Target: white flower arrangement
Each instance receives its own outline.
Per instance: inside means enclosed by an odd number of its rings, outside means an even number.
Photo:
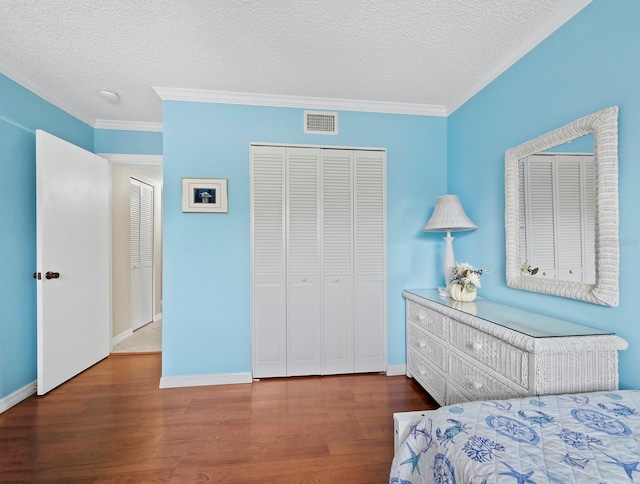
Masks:
[[[456,262],[456,265],[452,269],[452,278],[449,284],[456,284],[460,285],[469,292],[476,292],[476,288],[481,287],[480,280],[480,276],[484,273],[489,272],[485,269],[476,269],[467,263],[460,263]]]

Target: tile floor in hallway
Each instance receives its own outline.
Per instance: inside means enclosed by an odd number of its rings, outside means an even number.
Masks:
[[[152,322],[144,326],[133,332],[133,335],[117,344],[110,352],[115,353],[157,352],[162,350],[162,319],[158,321]]]

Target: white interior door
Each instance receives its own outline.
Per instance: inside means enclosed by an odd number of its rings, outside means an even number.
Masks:
[[[37,282],[37,394],[43,395],[107,356],[110,350],[110,277],[109,174],[106,160],[43,131],[37,130],[36,138],[37,271],[42,275]]]

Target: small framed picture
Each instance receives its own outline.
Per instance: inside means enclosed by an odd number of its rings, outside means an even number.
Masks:
[[[189,178],[182,178],[182,212],[200,212],[223,213],[228,213],[228,204],[227,179]]]

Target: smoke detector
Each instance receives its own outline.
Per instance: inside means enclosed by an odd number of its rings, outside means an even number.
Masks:
[[[101,96],[102,97],[106,100],[112,103],[116,103],[119,99],[119,95],[114,91],[109,89],[103,88],[99,90],[99,92]]]

